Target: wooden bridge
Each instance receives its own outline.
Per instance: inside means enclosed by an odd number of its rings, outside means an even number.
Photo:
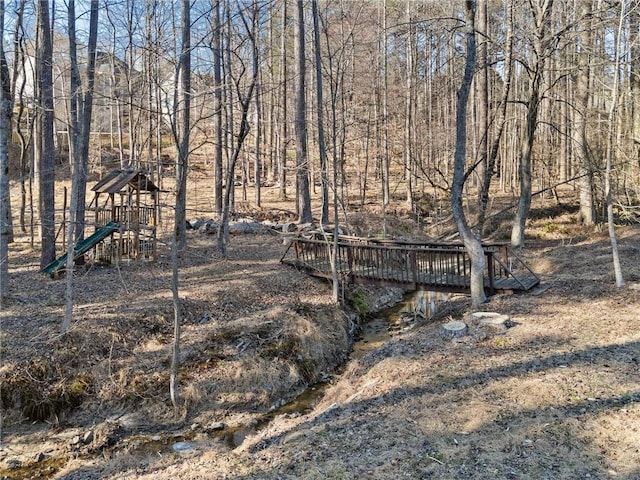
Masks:
[[[447,292],[470,293],[470,259],[462,243],[448,242],[408,242],[344,236],[338,238],[337,266],[339,278],[344,282],[401,286],[411,290],[420,289]],[[539,284],[540,280],[530,268],[504,243],[483,243],[486,259],[486,266],[484,278],[485,290],[488,295],[504,292],[528,291]],[[300,268],[317,277],[332,278],[330,255],[333,245],[332,236],[320,233],[304,237],[300,236],[292,239],[280,262]]]

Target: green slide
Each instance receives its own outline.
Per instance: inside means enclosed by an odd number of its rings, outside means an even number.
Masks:
[[[93,234],[75,246],[74,251],[74,260],[81,256],[94,246],[120,227],[117,223],[112,221],[99,229]],[[47,274],[52,274],[66,266],[67,253],[64,254],[45,267],[42,271]]]

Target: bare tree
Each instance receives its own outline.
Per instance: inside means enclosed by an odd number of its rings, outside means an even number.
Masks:
[[[90,23],[87,60],[87,89],[83,92],[77,57],[75,0],[68,0],[69,53],[71,69],[70,90],[70,110],[69,129],[71,134],[70,153],[72,160],[72,182],[71,197],[67,230],[67,244],[65,314],[61,331],[66,332],[71,325],[73,306],[73,277],[74,251],[75,245],[83,239],[89,145],[94,81],[98,18],[98,0],[92,0],[90,11]]]
[[[4,40],[0,45],[0,304],[8,292],[7,282],[8,278],[8,247],[10,230],[9,217],[9,208],[10,198],[8,169],[9,147],[9,141],[11,134],[11,121],[13,106],[10,76],[4,46]],[[4,39],[5,11],[5,2],[0,0],[0,38]]]
[[[288,86],[287,49],[287,24],[288,16],[287,12],[288,0],[282,0],[281,28],[280,49],[280,96],[279,100],[280,106],[280,115],[279,152],[278,156],[279,160],[278,171],[279,195],[281,199],[286,199],[287,165],[288,129],[288,94],[287,90]]]
[[[511,83],[513,68],[512,62],[513,40],[513,7],[512,2],[508,1],[506,8],[507,31],[505,41],[504,74],[502,92],[499,105],[493,122],[496,127],[496,132],[490,147],[488,154],[484,160],[486,164],[481,179],[481,185],[479,203],[479,210],[477,224],[477,235],[482,238],[488,205],[489,199],[489,193],[492,179],[495,173],[496,161],[498,157],[499,149],[507,118],[507,108],[509,96],[511,89]],[[489,137],[488,122],[487,121],[483,136]],[[483,68],[485,75],[488,67],[486,62]],[[485,153],[481,142],[481,155]],[[486,11],[482,14],[487,15]],[[482,8],[486,8],[486,4]]]
[[[177,407],[179,403],[178,378],[178,371],[180,344],[180,329],[182,317],[178,291],[178,250],[186,248],[186,185],[190,144],[190,109],[191,87],[191,35],[190,0],[183,0],[181,4],[181,49],[178,63],[175,99],[180,98],[179,102],[175,102],[177,110],[175,114],[174,131],[178,153],[178,158],[176,166],[176,183],[175,222],[171,253],[172,275],[171,285],[174,314],[174,336],[170,374],[170,395],[173,406]]]
[[[585,0],[581,2],[582,8],[582,22],[578,23],[580,46],[578,54],[578,68],[575,88],[577,104],[574,113],[574,142],[578,158],[580,218],[585,225],[593,225],[595,221],[595,214],[593,192],[593,176],[590,151],[587,136],[587,122],[589,99],[592,94],[590,87],[591,67],[591,60],[594,37],[592,16],[593,4],[592,0]]]
[[[50,5],[48,0],[38,0],[38,10],[39,48],[37,61],[39,124],[38,132],[37,157],[39,161],[39,206],[41,226],[41,254],[40,265],[42,269],[55,260],[55,206],[54,202],[55,174],[55,158],[56,152],[54,140],[54,120],[53,75],[52,69],[53,61],[53,54],[50,12]]]
[[[181,48],[176,72],[174,92],[174,109],[172,128],[177,149],[176,178],[175,233],[178,247],[181,251],[186,245],[186,212],[187,180],[190,144],[190,123],[191,87],[191,55],[190,2],[184,0],[182,5],[181,22]]]
[[[309,179],[309,163],[307,147],[307,133],[305,87],[306,64],[305,47],[304,9],[303,0],[297,0],[296,41],[296,106],[295,111],[296,155],[296,193],[298,218],[300,223],[308,223],[312,221]]]
[[[322,199],[321,216],[321,223],[325,225],[328,221],[329,211],[328,184],[328,172],[326,143],[324,131],[324,112],[323,91],[322,68],[322,61],[320,39],[320,30],[317,0],[312,0],[312,9],[313,23],[316,85],[317,119],[318,126],[317,129],[321,176],[321,195]]]
[[[625,2],[621,2],[620,7],[619,22],[616,34],[613,76],[613,82],[611,94],[611,104],[608,115],[608,128],[606,158],[605,191],[608,229],[612,251],[612,256],[616,287],[622,287],[625,283],[623,277],[617,240],[614,220],[611,178],[614,161],[614,133],[616,130],[616,124],[619,101],[619,83],[621,59],[621,48],[624,23],[626,19]]]
[[[229,71],[228,81],[232,83],[235,89],[235,94],[240,105],[240,126],[230,156],[227,172],[225,194],[223,200],[222,216],[217,234],[217,246],[223,257],[227,257],[227,250],[226,246],[232,199],[235,167],[250,129],[248,115],[259,73],[259,56],[253,25],[260,13],[258,1],[254,0],[253,4],[251,21],[247,20],[245,10],[240,11],[240,18],[245,30],[252,54],[251,67],[251,76],[246,91],[243,92],[243,84],[246,68],[244,64],[240,65],[238,76],[234,78]]]
[[[475,18],[476,4],[474,0],[465,1],[466,13],[465,18],[466,24],[465,29],[467,52],[463,79],[458,92],[458,101],[456,111],[456,140],[454,158],[454,171],[451,196],[451,205],[456,226],[471,260],[470,287],[471,291],[472,305],[476,308],[486,301],[486,297],[484,289],[484,273],[486,261],[483,248],[479,239],[475,237],[467,221],[462,204],[463,188],[467,176],[465,172],[467,133],[467,104],[476,65],[476,57]]]
[[[519,158],[519,170],[520,196],[517,210],[513,223],[511,235],[511,244],[515,247],[523,247],[525,242],[525,224],[531,207],[532,185],[532,158],[535,134],[538,124],[538,115],[541,98],[541,89],[544,76],[545,62],[553,43],[553,37],[549,35],[549,21],[554,0],[537,0],[530,3],[532,16],[535,23],[535,33],[532,63],[527,68],[531,77],[529,94],[526,102],[527,110],[526,119]]]
[[[214,136],[214,184],[213,188],[214,194],[214,209],[217,214],[221,216],[223,203],[223,151],[224,147],[223,142],[223,114],[224,110],[223,101],[223,91],[222,72],[223,54],[221,44],[222,35],[221,12],[221,0],[215,0],[213,7],[212,43],[214,78]]]

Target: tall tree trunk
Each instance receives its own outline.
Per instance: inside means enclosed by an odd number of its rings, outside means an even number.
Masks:
[[[630,83],[632,106],[632,137],[635,160],[640,168],[640,8],[632,8],[629,12],[630,23],[629,34],[630,32],[629,43],[631,47],[630,74]]]
[[[288,21],[287,10],[288,0],[282,0],[281,34],[280,53],[280,110],[281,114],[280,123],[280,141],[278,174],[279,192],[279,196],[283,201],[287,196],[286,186],[287,178],[287,157],[288,135],[288,98],[287,89],[288,85],[287,70],[287,19]]]
[[[481,206],[485,178],[489,175],[488,164],[489,112],[489,96],[488,73],[489,69],[488,60],[488,50],[487,46],[490,37],[488,29],[487,8],[487,0],[478,0],[478,31],[480,35],[480,40],[478,46],[478,70],[474,76],[475,98],[475,106],[474,111],[476,119],[477,155],[477,168],[479,184],[479,201]]]
[[[414,92],[414,41],[414,28],[412,24],[413,21],[411,13],[411,0],[406,0],[405,10],[407,25],[406,52],[406,78],[404,136],[404,163],[407,189],[406,196],[407,209],[410,213],[414,213],[413,190],[413,146],[412,142],[413,138],[412,131],[413,126]]]
[[[584,225],[593,225],[595,221],[595,212],[593,194],[593,175],[587,135],[587,121],[589,102],[589,98],[591,94],[589,86],[591,71],[590,61],[591,51],[594,47],[594,37],[591,16],[593,8],[593,0],[582,0],[582,22],[577,23],[580,30],[580,50],[578,54],[578,68],[575,91],[577,104],[574,110],[574,143],[578,162],[580,214],[580,219]]]
[[[217,214],[221,216],[222,210],[223,186],[223,108],[223,91],[222,72],[223,54],[221,46],[222,33],[221,16],[221,0],[216,0],[215,2],[213,18],[214,22],[212,29],[213,41],[214,91],[214,132],[215,137],[214,154],[214,209]]]
[[[72,183],[66,240],[67,240],[66,249],[67,254],[66,267],[65,311],[61,329],[64,334],[71,325],[73,304],[73,277],[74,253],[76,225],[76,219],[80,173],[82,162],[80,155],[79,113],[81,82],[77,57],[75,22],[76,17],[74,0],[69,0],[67,4],[69,45],[70,73],[69,85],[70,89],[70,100],[68,125],[69,137],[69,154],[71,166]]]
[[[464,74],[458,93],[456,112],[456,139],[454,157],[454,171],[451,198],[452,212],[457,228],[471,261],[470,284],[472,305],[477,308],[487,300],[484,289],[484,273],[486,262],[483,248],[479,239],[474,236],[468,223],[465,214],[462,200],[464,185],[467,176],[465,172],[467,135],[466,124],[468,99],[476,64],[475,11],[475,1],[468,0],[464,3],[466,7],[465,26],[467,51]]]
[[[305,48],[304,8],[302,0],[297,0],[296,43],[296,114],[295,121],[296,143],[296,168],[297,188],[296,197],[299,223],[308,223],[312,221],[311,202],[310,195],[307,139],[305,84],[306,67]]]
[[[8,169],[9,141],[11,134],[11,119],[13,108],[13,102],[10,77],[4,46],[4,40],[0,45],[0,305],[8,293],[8,248],[10,231],[9,216],[10,192]],[[0,38],[4,39],[5,11],[5,2],[0,0]]]
[[[538,115],[541,98],[541,86],[544,75],[545,61],[548,54],[549,40],[547,36],[549,27],[549,19],[552,8],[553,0],[539,0],[536,5],[531,4],[532,12],[536,25],[534,52],[534,57],[531,72],[532,77],[530,91],[527,103],[527,112],[525,126],[519,158],[519,168],[520,196],[517,211],[513,223],[511,235],[511,244],[515,247],[523,247],[525,243],[525,224],[530,211],[532,191],[532,158],[536,128],[538,124]]]
[[[55,259],[55,206],[54,202],[55,174],[55,161],[56,153],[54,136],[53,71],[52,73],[53,57],[50,13],[50,5],[48,0],[38,0],[38,13],[40,50],[38,58],[38,88],[40,124],[40,137],[38,157],[40,161],[39,176],[39,198],[41,230],[41,250],[40,267],[44,268]]]
[[[183,250],[186,246],[186,213],[187,183],[190,137],[191,66],[191,49],[190,30],[191,26],[190,13],[191,3],[187,0],[183,0],[181,19],[182,45],[179,59],[178,74],[179,81],[176,87],[180,91],[176,122],[176,142],[178,153],[176,168],[176,186],[175,231],[178,249]]]
[[[382,4],[382,28],[380,33],[382,36],[380,43],[381,52],[379,53],[382,57],[382,110],[383,132],[383,148],[382,171],[382,184],[383,228],[383,237],[387,236],[387,224],[386,213],[390,200],[390,154],[388,96],[388,73],[387,10],[386,0],[381,0]]]
[[[65,296],[65,314],[61,329],[65,333],[71,325],[73,306],[73,279],[74,251],[75,245],[84,238],[84,222],[89,144],[95,67],[95,58],[97,38],[98,8],[98,0],[92,0],[91,4],[87,67],[87,89],[83,94],[77,56],[75,0],[68,0],[68,11],[69,53],[71,67],[70,90],[70,109],[69,128],[71,135],[71,140],[69,144],[69,151],[72,162],[72,184],[67,233],[66,291]]]
[[[317,0],[312,0],[312,8],[314,35],[314,47],[316,72],[316,89],[318,128],[318,144],[320,160],[321,176],[322,209],[321,213],[321,224],[324,225],[328,223],[329,213],[328,169],[325,137],[324,130],[324,113],[322,67],[319,18]],[[332,288],[332,300],[337,303],[339,299],[339,282],[336,257],[338,238],[338,226],[337,215],[335,215],[334,235],[331,252]],[[335,195],[335,184],[334,182],[334,197]]]
[[[227,254],[228,229],[231,210],[233,191],[231,187],[233,183],[235,168],[249,130],[248,114],[258,80],[259,68],[258,48],[253,26],[260,15],[259,3],[255,0],[253,1],[251,26],[244,15],[239,16],[244,25],[247,37],[251,43],[252,59],[252,74],[244,96],[241,92],[242,77],[234,80],[229,71],[228,79],[233,81],[240,107],[240,127],[233,146],[227,169],[226,187],[223,201],[223,206],[221,219],[217,234],[217,246],[222,256],[226,258]]]
[[[84,239],[84,231],[86,200],[86,186],[87,182],[89,150],[92,122],[94,88],[95,84],[96,51],[98,31],[99,9],[99,0],[91,0],[90,6],[89,33],[87,53],[86,88],[83,93],[81,105],[79,111],[81,113],[80,120],[80,148],[81,162],[76,219],[80,227],[76,233],[76,241],[79,242]]]
[[[507,10],[506,17],[508,22],[505,43],[504,76],[502,92],[496,115],[493,123],[496,125],[496,132],[491,145],[486,162],[486,168],[484,168],[484,173],[481,177],[482,182],[480,191],[479,208],[477,227],[477,235],[481,240],[483,237],[483,232],[488,205],[491,182],[494,175],[502,136],[506,122],[506,115],[509,95],[511,88],[511,80],[513,68],[512,62],[513,40],[513,7],[512,2],[507,2]],[[485,135],[488,137],[488,122]]]
[[[255,127],[254,137],[255,141],[254,146],[254,196],[257,209],[261,207],[261,193],[262,171],[261,146],[261,136],[262,132],[261,111],[260,84],[258,83],[255,89],[255,119],[254,123]]]
[[[254,147],[254,188],[256,207],[261,208],[261,195],[262,167],[261,143],[262,133],[261,104],[262,100],[261,95],[260,70],[258,65],[258,71],[256,79],[256,84],[254,88],[255,118],[255,129],[254,136],[255,140]],[[254,15],[252,19],[252,35],[256,42],[258,42],[259,36],[259,25],[258,16]],[[258,7],[254,3],[254,9]]]
[[[317,0],[312,0],[312,9],[314,32],[314,50],[315,56],[316,90],[317,109],[318,131],[318,145],[320,161],[321,177],[321,190],[322,200],[321,223],[328,224],[329,209],[328,186],[328,171],[326,145],[324,129],[324,113],[322,67],[321,50],[319,30],[319,20]]]
[[[606,160],[605,185],[605,194],[606,200],[608,229],[612,252],[612,258],[614,270],[616,287],[621,287],[625,284],[622,271],[616,234],[613,207],[611,179],[614,160],[614,133],[619,101],[618,95],[619,87],[619,83],[622,34],[626,15],[625,12],[625,4],[623,1],[620,5],[619,23],[616,35],[615,47],[614,74],[614,81],[611,94],[611,106],[609,111]]]
[[[190,0],[182,0],[181,13],[181,48],[178,71],[179,75],[180,103],[176,129],[176,141],[178,149],[178,158],[176,172],[175,222],[171,256],[172,272],[172,294],[174,314],[174,335],[170,373],[170,396],[173,406],[177,408],[179,404],[178,373],[180,337],[180,330],[182,315],[179,297],[178,264],[178,250],[186,248],[186,186],[190,140],[190,108],[191,86],[191,37]]]

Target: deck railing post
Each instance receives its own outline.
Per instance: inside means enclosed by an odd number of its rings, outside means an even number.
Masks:
[[[489,286],[490,292],[492,295],[495,291],[495,271],[494,266],[493,251],[486,251],[488,273],[489,281]]]
[[[415,250],[411,250],[410,253],[410,262],[412,273],[412,279],[414,284],[414,288],[417,288],[419,275],[418,274],[418,269],[417,254]]]

